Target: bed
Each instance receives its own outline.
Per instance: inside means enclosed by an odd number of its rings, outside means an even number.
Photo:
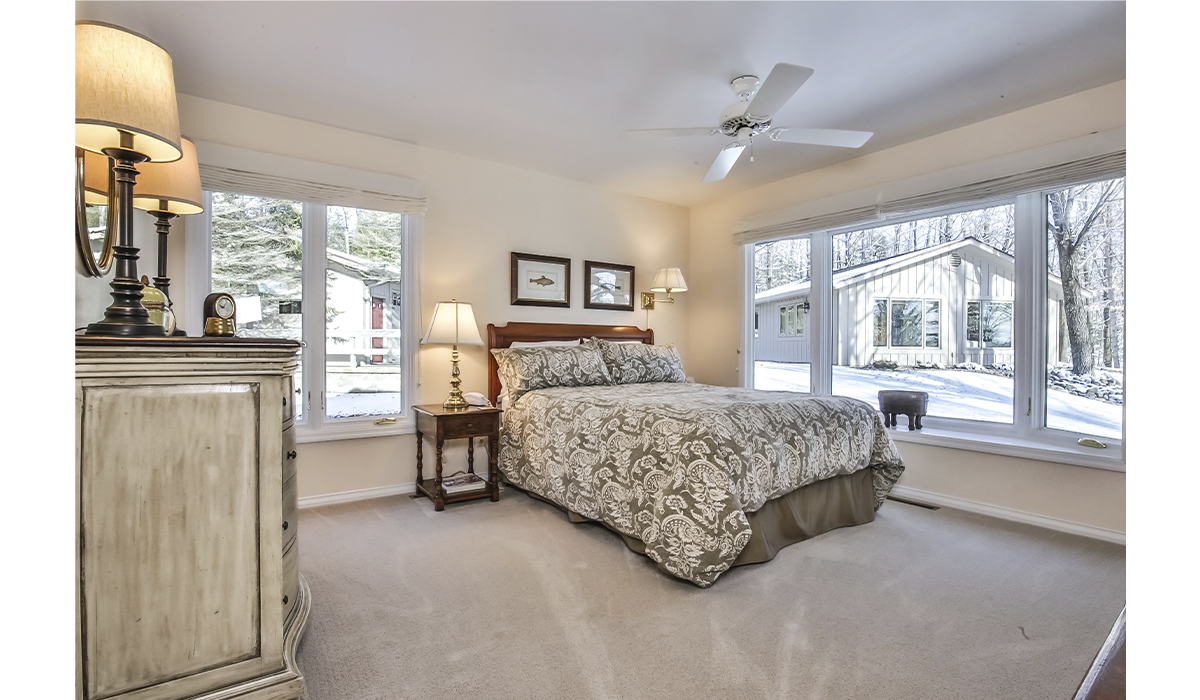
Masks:
[[[654,346],[654,332],[635,327],[511,322],[505,326],[488,325],[489,400],[503,408],[498,464],[504,482],[561,508],[573,522],[596,521],[618,533],[629,547],[648,556],[665,572],[705,588],[732,566],[769,561],[781,548],[836,528],[870,523],[903,470],[903,463],[877,409],[852,398],[710,386],[687,381],[673,346]]]

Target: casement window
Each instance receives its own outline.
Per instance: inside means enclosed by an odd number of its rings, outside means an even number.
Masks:
[[[205,211],[188,231],[189,300],[212,291],[227,291],[235,297],[237,334],[241,337],[288,338],[304,342],[295,388],[297,438],[300,442],[397,434],[412,431],[411,403],[415,392],[415,355],[418,349],[420,314],[416,269],[419,216],[411,215],[424,200],[379,194],[406,186],[403,179],[254,154],[254,162],[277,172],[312,171],[313,182],[206,164],[201,154],[201,178],[204,185]],[[207,152],[241,167],[242,153],[211,146]],[[341,179],[362,189],[320,184]]]
[[[1012,332],[1013,306],[1012,302],[984,300],[967,301],[966,310],[966,322],[967,342],[974,347],[993,347],[1008,348],[1012,347]]]
[[[873,304],[872,317],[872,343],[873,347],[914,348],[939,348],[941,343],[940,320],[941,300],[901,299],[876,299]]]
[[[804,320],[805,308],[803,304],[790,304],[780,307],[780,318],[779,335],[782,337],[793,337],[803,335],[804,331]]]
[[[805,269],[811,266],[810,346],[794,359],[780,358],[776,349],[769,363],[748,362],[751,386],[758,386],[758,372],[777,373],[790,362],[811,364],[813,392],[850,395],[875,405],[879,389],[907,389],[930,392],[929,412],[922,431],[899,438],[951,446],[985,442],[989,451],[1117,469],[1124,469],[1125,290],[1124,285],[1124,177],[1069,180],[1079,172],[1064,167],[1066,183],[972,204],[952,204],[879,222],[878,212],[846,212],[845,218],[875,219],[871,224],[805,232]],[[756,244],[745,258],[748,267],[772,260],[772,282],[780,287],[794,281],[778,274],[780,252],[794,249],[800,237],[772,240],[752,229],[734,238]],[[759,282],[753,293],[770,295],[760,284],[765,275],[757,268],[746,276]],[[1099,157],[1079,168],[1114,168]]]

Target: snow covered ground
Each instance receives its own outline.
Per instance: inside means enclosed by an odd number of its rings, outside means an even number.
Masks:
[[[900,371],[864,369],[835,366],[833,372],[833,393],[856,398],[878,406],[877,391],[895,389],[929,392],[929,415],[1008,423],[1012,421],[1013,379],[986,373],[956,370],[910,370]],[[1049,427],[1111,438],[1121,438],[1123,406],[1051,390],[1048,394],[1049,406]],[[757,362],[755,366],[755,388],[770,390],[809,391],[809,364]],[[899,424],[904,425],[906,419],[900,418]]]
[[[917,370],[897,371],[834,367],[834,393],[859,399],[877,406],[877,391],[885,389],[919,390],[929,392],[929,415],[1005,423],[1012,423],[1012,379],[987,373],[955,370]],[[1057,391],[1049,391],[1050,427],[1103,437],[1121,438],[1122,406]],[[391,415],[399,412],[400,394],[391,392],[356,392],[330,397],[329,414],[331,418],[357,416]],[[756,364],[755,385],[757,389],[808,392],[810,385],[809,365],[760,362]],[[901,418],[898,425],[905,425],[905,419]]]

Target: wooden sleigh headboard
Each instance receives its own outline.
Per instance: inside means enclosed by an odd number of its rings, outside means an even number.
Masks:
[[[488,398],[495,406],[501,390],[497,361],[489,350],[497,348],[509,348],[513,342],[565,341],[595,337],[608,340],[618,341],[638,340],[646,344],[654,344],[654,333],[652,329],[643,330],[633,326],[611,326],[599,325],[511,322],[504,326],[487,325],[488,371]]]

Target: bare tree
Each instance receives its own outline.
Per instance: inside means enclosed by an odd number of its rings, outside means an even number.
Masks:
[[[1048,196],[1048,227],[1058,260],[1058,271],[1063,290],[1063,313],[1067,334],[1073,373],[1080,375],[1089,375],[1095,372],[1095,357],[1093,351],[1093,331],[1088,306],[1089,293],[1085,287],[1087,255],[1097,223],[1107,205],[1123,191],[1123,180],[1113,180],[1059,190]]]

